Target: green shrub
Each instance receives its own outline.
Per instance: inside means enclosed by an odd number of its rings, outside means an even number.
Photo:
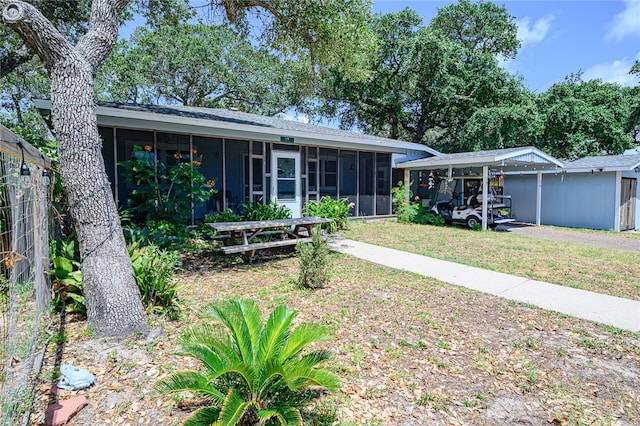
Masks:
[[[51,268],[49,272],[53,293],[52,306],[55,310],[59,311],[63,309],[71,313],[86,314],[86,307],[82,284],[82,277],[80,259],[78,245],[75,233],[65,239],[57,239],[53,241],[50,248]]]
[[[328,257],[329,251],[326,243],[322,238],[320,228],[316,226],[312,228],[311,234],[312,238],[312,243],[306,243],[298,242],[296,246],[299,262],[299,267],[298,286],[302,288],[308,288],[313,289],[323,287],[329,280],[329,268]]]
[[[328,196],[324,196],[318,201],[310,200],[303,208],[303,215],[310,217],[314,216],[319,217],[333,219],[333,224],[329,224],[328,227],[329,232],[333,232],[339,229],[346,229],[349,212],[355,206],[354,203],[350,203],[346,198],[335,200]]]
[[[255,201],[253,202],[242,204],[242,215],[243,220],[250,221],[275,220],[280,219],[287,219],[292,217],[292,213],[290,209],[283,205],[278,205],[276,201],[269,204],[263,204],[260,202]]]
[[[185,392],[203,398],[201,406],[185,423],[191,425],[252,425],[259,424],[302,425],[303,421],[301,409],[318,395],[308,388],[317,385],[334,392],[339,386],[339,379],[321,366],[331,355],[325,350],[308,351],[306,347],[315,342],[328,340],[329,335],[323,327],[314,323],[304,323],[293,329],[291,324],[298,313],[283,305],[276,307],[265,322],[257,305],[253,300],[241,299],[207,305],[204,315],[216,320],[222,324],[205,323],[192,327],[184,333],[180,341],[182,354],[198,360],[202,365],[201,371],[183,371],[175,373],[155,384],[155,391],[161,394],[173,394]]]
[[[396,208],[396,213],[398,222],[405,223],[414,222],[418,214],[419,207],[418,204],[407,200],[407,193],[409,200],[413,199],[413,194],[411,190],[407,188],[402,181],[399,181],[397,187],[392,188],[392,201]]]
[[[180,304],[177,295],[177,285],[173,277],[179,263],[178,253],[171,251],[165,251],[154,245],[141,246],[137,241],[128,246],[135,277],[140,291],[143,304],[148,310],[161,312],[171,319],[176,319],[180,311]]]
[[[207,222],[238,222],[242,220],[241,216],[233,212],[231,209],[228,208],[220,212],[216,212],[213,214],[206,214],[204,221]]]
[[[163,163],[156,161],[151,144],[140,147],[134,144],[132,159],[117,163],[122,167],[124,177],[127,183],[133,187],[129,194],[128,204],[137,223],[143,224],[150,220],[162,220],[177,223],[186,223],[191,214],[192,204],[197,205],[207,201],[217,192],[215,180],[207,180],[200,171],[203,159],[201,155],[196,157],[197,152],[193,150],[189,152],[178,152],[174,154],[174,165],[170,167]]]

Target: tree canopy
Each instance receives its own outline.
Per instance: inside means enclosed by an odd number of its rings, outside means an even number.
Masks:
[[[177,104],[188,106],[219,107],[235,107],[244,111],[272,115],[300,102],[305,64],[291,60],[287,61],[265,48],[254,47],[247,38],[233,31],[228,26],[184,23],[172,26],[163,26],[156,29],[137,28],[129,40],[122,40],[116,47],[115,51],[102,67],[98,76],[98,95],[100,99],[132,103]]]
[[[504,8],[485,2],[471,3],[466,0],[440,9],[429,26],[424,27],[419,16],[409,8],[396,13],[376,17],[373,27],[381,48],[371,53],[370,66],[373,79],[365,84],[346,81],[341,75],[334,75],[329,78],[326,92],[328,100],[321,109],[322,113],[341,117],[341,127],[356,126],[367,132],[431,145],[438,149],[452,147],[450,135],[479,108],[492,107],[507,99],[514,97],[522,89],[521,82],[499,66],[498,59],[513,56],[519,44],[513,19]]]

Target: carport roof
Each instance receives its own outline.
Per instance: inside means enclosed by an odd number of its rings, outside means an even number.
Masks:
[[[425,169],[467,167],[498,166],[505,168],[514,168],[520,165],[531,166],[532,170],[555,168],[557,167],[562,168],[564,165],[561,161],[532,146],[470,152],[446,154],[442,154],[432,157],[409,161],[397,164],[399,167],[409,169]]]

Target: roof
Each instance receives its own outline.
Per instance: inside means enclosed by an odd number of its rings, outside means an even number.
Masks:
[[[518,167],[531,165],[533,170],[563,167],[563,163],[557,159],[532,146],[521,147],[492,150],[469,152],[446,154],[440,154],[439,156],[409,161],[401,163],[399,166],[410,169],[422,169],[456,167],[467,167],[498,166],[509,169],[513,169]]]
[[[440,153],[424,145],[305,123],[274,117],[263,116],[228,109],[176,106],[139,105],[110,102],[101,102],[97,104],[98,125],[127,127],[141,129],[190,133],[226,137],[244,138],[277,142],[291,142],[295,139],[295,143],[343,147],[356,149],[365,147],[387,152],[399,152],[416,151],[436,155]],[[51,107],[50,100],[34,100],[36,107],[42,111],[49,111]]]
[[[572,172],[581,171],[591,171],[595,170],[600,171],[625,171],[632,170],[636,168],[640,168],[640,154],[633,154],[629,155],[619,155],[595,156],[585,157],[566,164],[565,169]]]

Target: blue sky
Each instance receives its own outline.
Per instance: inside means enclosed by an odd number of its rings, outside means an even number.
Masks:
[[[640,0],[608,1],[581,0],[563,1],[541,0],[510,0],[493,2],[505,6],[518,25],[518,35],[522,46],[516,58],[502,65],[511,72],[523,76],[526,86],[538,93],[545,91],[555,82],[559,82],[573,72],[582,71],[584,80],[596,78],[629,86],[638,85],[638,78],[627,74],[635,60],[640,58]],[[374,0],[374,10],[378,13],[392,13],[409,6],[423,17],[425,26],[436,15],[437,9],[456,2],[441,0]]]

